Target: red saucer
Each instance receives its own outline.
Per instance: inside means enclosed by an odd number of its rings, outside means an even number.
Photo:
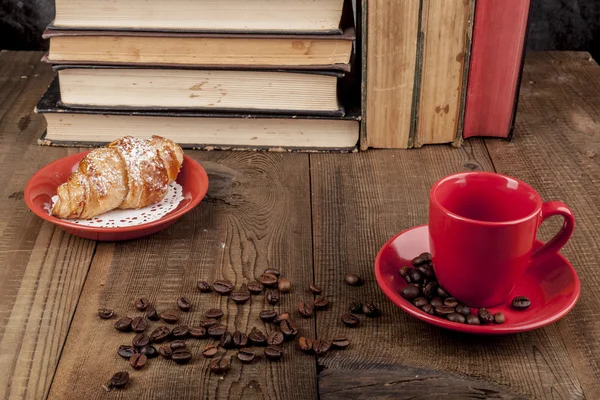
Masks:
[[[428,227],[424,225],[411,228],[396,235],[383,246],[377,256],[375,263],[375,273],[378,284],[389,299],[405,311],[422,320],[440,327],[456,331],[479,334],[504,334],[522,332],[539,328],[555,322],[566,315],[574,306],[580,294],[580,284],[579,279],[573,267],[562,255],[558,254],[542,264],[532,266],[515,286],[507,303],[490,309],[493,313],[502,312],[506,318],[506,323],[499,325],[470,325],[453,322],[425,313],[400,296],[400,292],[404,286],[408,285],[398,272],[401,267],[411,265],[411,260],[421,253],[429,251],[429,240]],[[517,296],[527,296],[531,301],[531,306],[525,312],[510,308],[510,299]],[[536,248],[542,245],[541,241],[536,241]],[[475,314],[478,309],[471,309]]]
[[[182,186],[184,199],[175,209],[158,220],[134,226],[109,228],[78,225],[71,222],[60,219],[48,214],[44,207],[56,193],[58,186],[66,181],[76,165],[90,151],[86,151],[62,158],[44,167],[34,174],[27,184],[23,194],[27,205],[39,217],[56,225],[70,234],[93,240],[106,241],[114,241],[134,239],[152,234],[166,228],[176,222],[179,218],[199,204],[208,191],[208,178],[204,169],[196,161],[184,155],[184,161],[176,181]]]

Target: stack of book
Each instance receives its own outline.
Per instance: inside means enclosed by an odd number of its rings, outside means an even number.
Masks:
[[[49,52],[44,58],[57,72],[56,78],[35,109],[46,117],[47,130],[39,143],[59,145],[101,145],[123,135],[144,136],[155,134],[172,139],[188,148],[232,148],[326,150],[355,150],[359,140],[360,102],[360,75],[355,65],[357,45],[352,2],[341,0],[136,0],[56,0],[56,16],[43,35],[50,40]]]

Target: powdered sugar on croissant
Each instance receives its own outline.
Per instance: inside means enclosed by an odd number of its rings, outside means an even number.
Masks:
[[[68,180],[57,189],[58,199],[52,209],[52,215],[62,218],[88,219],[116,208],[140,208],[161,201],[168,191],[168,185],[176,179],[183,162],[183,150],[171,140],[157,136],[147,139],[136,138],[128,136],[112,142],[105,148],[95,149],[83,158],[77,170],[71,174]]]

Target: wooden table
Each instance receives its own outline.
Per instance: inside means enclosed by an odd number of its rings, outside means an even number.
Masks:
[[[600,399],[600,71],[587,53],[534,53],[527,56],[514,141],[469,139],[461,150],[441,145],[406,151],[372,151],[356,154],[287,154],[256,152],[186,152],[205,166],[212,180],[208,198],[170,229],[143,239],[118,243],[99,243],[70,236],[32,214],[23,202],[23,189],[28,179],[43,165],[80,149],[38,146],[36,141],[44,129],[44,118],[32,110],[53,76],[50,67],[39,63],[41,52],[0,52],[0,238],[0,398],[104,399],[255,398],[283,399],[316,398],[472,398]],[[581,299],[569,315],[553,325],[530,332],[499,337],[473,337],[445,331],[416,320],[391,304],[377,287],[372,272],[374,258],[383,242],[402,229],[426,222],[428,189],[436,179],[460,170],[488,170],[513,175],[533,184],[546,200],[559,199],[573,207],[577,220],[576,232],[563,251],[581,277]],[[115,353],[118,344],[127,344],[133,335],[119,333],[95,315],[98,307],[113,307],[119,315],[137,315],[132,304],[137,296],[147,296],[160,310],[172,306],[177,297],[185,293],[196,307],[195,322],[201,311],[213,306],[225,309],[227,327],[250,331],[253,326],[264,327],[257,315],[265,306],[262,295],[241,308],[216,295],[199,293],[195,287],[197,280],[231,279],[238,285],[251,280],[267,267],[279,268],[296,285],[275,309],[294,310],[299,301],[310,299],[305,287],[314,280],[331,299],[331,309],[311,319],[297,319],[304,336],[326,338],[347,334],[352,344],[348,350],[331,352],[318,360],[287,345],[284,359],[277,363],[262,361],[242,366],[237,360],[223,379],[209,372],[208,361],[198,354],[206,340],[190,342],[195,359],[185,367],[155,358],[144,370],[134,371]],[[379,320],[365,320],[359,329],[345,328],[338,318],[353,298],[372,299],[382,307],[383,315]],[[106,392],[100,387],[118,370],[128,370],[133,378],[127,390]],[[362,288],[350,288],[343,283],[344,274],[354,271],[367,279]],[[558,221],[551,221],[543,226],[541,238],[547,238],[558,229]]]

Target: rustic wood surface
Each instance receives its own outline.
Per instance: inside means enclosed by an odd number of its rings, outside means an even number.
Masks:
[[[41,53],[0,52],[0,197],[0,354],[0,398],[176,398],[275,398],[516,399],[600,399],[600,384],[596,374],[600,366],[600,323],[597,317],[600,253],[600,68],[584,53],[533,53],[528,56],[523,80],[514,141],[469,139],[460,150],[445,146],[426,146],[418,150],[374,150],[357,154],[290,154],[187,151],[205,166],[212,182],[207,199],[173,226],[153,236],[127,242],[98,243],[71,237],[29,213],[21,193],[29,177],[44,164],[80,150],[37,146],[36,141],[44,129],[43,117],[31,111],[52,77],[49,67],[38,63]],[[545,200],[560,199],[573,208],[577,221],[576,233],[563,252],[580,274],[582,295],[575,309],[561,321],[536,331],[500,337],[475,337],[444,331],[419,321],[398,310],[378,289],[372,273],[373,259],[383,242],[402,229],[426,222],[428,187],[443,175],[462,170],[493,170],[519,177],[535,185]],[[261,296],[255,296],[248,305],[238,306],[214,294],[200,294],[195,287],[197,280],[231,279],[238,286],[253,279],[266,267],[276,267],[295,284],[276,309],[294,312],[297,302],[312,299],[305,286],[314,279],[331,301],[330,308],[309,319],[296,318],[304,335],[326,339],[348,335],[352,345],[344,351],[333,351],[319,359],[301,353],[286,343],[284,359],[275,364],[262,359],[244,367],[235,359],[231,371],[221,379],[208,371],[208,363],[198,352],[209,340],[188,340],[195,357],[189,366],[179,366],[162,359],[152,359],[143,371],[134,371],[116,353],[117,345],[129,343],[134,334],[116,332],[112,326],[115,320],[103,321],[96,316],[97,307],[113,307],[118,315],[142,315],[132,307],[135,297],[145,295],[160,309],[175,309],[175,299],[183,293],[191,299],[195,307],[181,319],[192,326],[201,320],[204,309],[222,306],[229,330],[269,329],[258,318],[259,311],[269,307]],[[373,300],[384,310],[380,319],[362,319],[360,329],[345,328],[339,317],[352,299]],[[130,371],[133,380],[127,390],[106,393],[100,386],[117,370]],[[364,287],[347,287],[342,277],[352,270],[366,278]],[[544,224],[540,237],[549,238],[561,222],[551,220]]]

